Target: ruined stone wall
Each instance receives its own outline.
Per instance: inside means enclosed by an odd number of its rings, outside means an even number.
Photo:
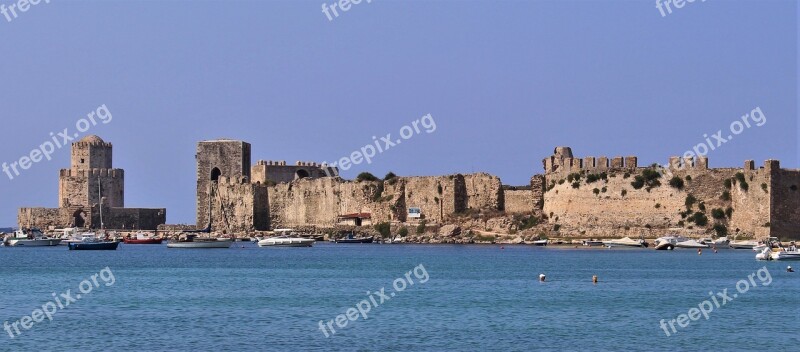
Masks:
[[[770,221],[771,235],[783,239],[800,240],[800,170],[779,169],[772,173],[772,179],[768,191],[772,197],[771,210],[771,219]]]
[[[465,211],[468,203],[465,179],[463,175],[450,175],[448,176],[439,176],[405,177],[401,178],[405,185],[405,202],[408,207],[417,207],[421,209],[422,217],[425,219],[436,222],[440,222],[445,219],[448,215]],[[484,188],[479,186],[478,190]]]
[[[214,180],[223,177],[249,183],[251,174],[251,144],[241,141],[229,140],[214,140],[198,142],[196,158],[197,164],[197,226],[204,229],[208,222],[208,207],[209,193]],[[252,203],[252,199],[247,201]]]
[[[276,183],[286,183],[301,178],[319,178],[339,175],[337,168],[330,168],[325,165],[319,164],[315,162],[308,162],[298,161],[293,165],[287,165],[285,161],[268,161],[260,160],[252,167],[253,181],[256,182],[266,183],[269,181]]]
[[[128,229],[133,230],[156,230],[161,225],[166,223],[166,209],[125,208],[103,208],[103,224],[106,229],[124,230]],[[93,213],[98,217],[92,222],[99,225],[99,213]]]
[[[22,228],[35,227],[44,230],[59,228],[69,227],[72,221],[71,214],[68,209],[60,208],[18,208],[18,227]]]
[[[124,207],[124,171],[120,169],[61,169],[59,176],[59,207],[82,206],[87,208],[99,203],[99,194],[102,194],[105,206],[118,207]],[[98,183],[101,185],[98,190]]]
[[[244,231],[267,230],[269,226],[267,195],[267,186],[259,184],[251,184],[243,178],[231,179],[220,175],[216,184],[212,185],[211,200],[210,204],[212,223],[212,230],[227,233]],[[203,208],[207,213],[198,215],[199,221],[197,227],[202,229],[208,225],[208,204]]]
[[[499,177],[491,175],[487,173],[464,174],[464,180],[466,188],[467,204],[467,209],[489,209],[502,210],[505,208],[504,199],[504,194],[501,181]]]
[[[532,190],[504,190],[505,208],[506,213],[524,213],[528,214],[534,212],[534,199]]]

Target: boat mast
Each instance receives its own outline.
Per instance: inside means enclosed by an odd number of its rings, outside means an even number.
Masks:
[[[98,177],[98,203],[100,210],[100,228],[101,230],[105,227],[104,226],[102,215],[102,199],[101,190],[100,177]]]

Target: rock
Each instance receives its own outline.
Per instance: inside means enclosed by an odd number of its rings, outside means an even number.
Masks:
[[[460,236],[462,232],[462,230],[460,226],[456,225],[445,225],[440,228],[439,233],[441,235],[447,237],[451,237]]]

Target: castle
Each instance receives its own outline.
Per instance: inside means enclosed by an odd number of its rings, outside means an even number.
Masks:
[[[94,134],[73,143],[71,147],[71,168],[60,170],[59,183],[58,208],[20,208],[18,214],[18,223],[20,227],[56,228],[73,227],[105,228],[114,229],[155,229],[166,222],[166,209],[152,209],[124,208],[124,170],[113,168],[113,146]],[[102,224],[100,217],[102,206]]]
[[[570,147],[557,147],[553,154],[542,161],[544,172],[531,177],[530,184],[520,187],[504,186],[498,177],[484,173],[438,176],[398,177],[377,181],[348,181],[335,176],[338,170],[328,170],[324,165],[300,162],[290,167],[284,162],[259,162],[251,167],[250,145],[246,142],[230,140],[200,141],[197,150],[197,227],[206,228],[211,213],[213,228],[232,232],[262,230],[271,228],[304,226],[331,227],[356,214],[370,223],[388,222],[396,224],[417,223],[421,217],[429,222],[443,224],[463,220],[465,213],[490,212],[499,217],[520,214],[540,218],[536,230],[551,236],[582,237],[661,236],[668,232],[695,236],[706,235],[776,236],[797,239],[800,222],[800,170],[781,169],[778,160],[768,160],[757,169],[753,160],[746,161],[743,168],[708,168],[707,157],[685,158],[671,157],[669,166],[664,171],[652,166],[640,167],[636,156],[608,158],[604,156],[575,158]]]

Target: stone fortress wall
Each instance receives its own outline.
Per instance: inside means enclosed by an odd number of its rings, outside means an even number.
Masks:
[[[54,228],[79,227],[121,229],[155,229],[166,222],[166,209],[124,208],[124,170],[113,168],[113,146],[97,136],[91,135],[73,143],[71,149],[70,169],[59,170],[59,179],[58,208],[20,208],[18,212],[18,227],[36,227],[44,229]],[[102,206],[102,224],[100,214]]]
[[[494,212],[495,216],[518,214],[538,216],[543,221],[536,229],[552,236],[582,237],[661,236],[668,232],[694,236],[711,235],[723,229],[730,234],[745,237],[774,235],[795,238],[793,231],[800,221],[800,191],[800,170],[781,170],[777,161],[769,160],[758,169],[752,161],[747,161],[744,168],[726,168],[708,169],[708,158],[672,158],[655,186],[633,187],[632,182],[654,167],[639,167],[637,156],[574,158],[570,147],[556,147],[552,156],[543,159],[544,173],[532,176],[529,186],[504,187],[498,177],[484,173],[461,175],[400,177],[387,181],[347,181],[337,177],[327,177],[318,163],[302,163],[289,167],[283,162],[260,162],[249,170],[249,144],[239,141],[207,141],[198,145],[198,227],[206,227],[207,200],[202,193],[211,186],[211,169],[216,166],[226,178],[218,183],[220,200],[211,201],[213,209],[227,207],[224,223],[215,215],[214,226],[232,231],[305,226],[334,226],[342,214],[370,213],[372,223],[383,222],[406,223],[408,207],[420,208],[426,221],[442,224],[458,220],[461,215],[470,212]],[[297,169],[311,169],[308,177],[298,177]],[[670,186],[671,178],[681,178],[681,187]],[[695,217],[706,217],[706,224],[696,224]],[[270,174],[270,166],[284,170]],[[697,199],[687,208],[687,198]],[[581,181],[570,180],[578,174]]]

